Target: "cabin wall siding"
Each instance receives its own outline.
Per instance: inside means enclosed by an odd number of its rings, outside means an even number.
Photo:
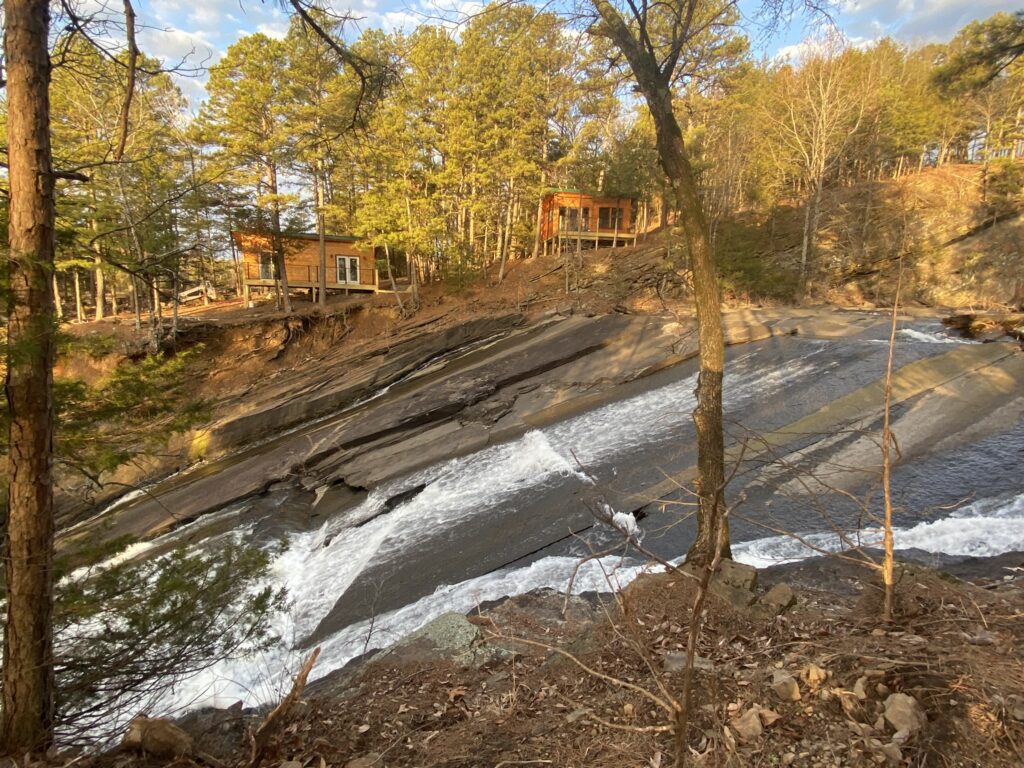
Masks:
[[[559,230],[558,212],[561,207],[574,210],[589,209],[588,232],[613,236],[616,232],[615,227],[599,227],[599,208],[619,208],[622,212],[622,222],[617,231],[621,235],[630,235],[634,232],[633,209],[633,200],[629,198],[606,198],[572,192],[553,192],[544,196],[542,204],[541,240],[546,241],[558,236]]]
[[[290,284],[307,283],[317,284],[319,280],[319,241],[315,239],[290,237],[283,234],[286,273]],[[328,286],[347,287],[338,281],[336,262],[338,256],[359,257],[359,286],[376,286],[376,259],[373,247],[356,242],[333,241],[328,239],[325,244]],[[260,252],[273,252],[272,236],[262,234],[234,233],[235,241],[242,258],[244,280],[251,283],[260,282]]]

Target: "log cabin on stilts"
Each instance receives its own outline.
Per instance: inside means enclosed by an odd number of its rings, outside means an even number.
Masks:
[[[637,236],[636,226],[637,204],[635,199],[597,197],[575,190],[553,190],[544,195],[541,206],[540,235],[544,255],[561,254],[567,249],[575,250],[635,245]]]
[[[376,264],[376,249],[351,235],[324,235],[326,277],[325,284],[328,295],[332,292],[348,292],[376,293],[379,289],[379,279]],[[242,286],[245,305],[249,305],[252,293],[276,290],[280,283],[273,259],[273,236],[270,232],[232,231],[231,235],[241,256]],[[281,235],[288,290],[308,290],[311,301],[316,301],[321,284],[320,273],[320,237],[315,233],[286,233]]]

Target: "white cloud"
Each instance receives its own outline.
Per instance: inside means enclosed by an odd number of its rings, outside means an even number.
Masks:
[[[287,20],[267,22],[258,24],[255,31],[263,34],[270,38],[279,39],[283,39],[287,33],[289,25]]]
[[[906,42],[947,41],[961,28],[971,21],[985,18],[999,11],[1015,11],[1020,9],[1020,0],[897,0],[843,0],[840,4],[840,12],[837,20],[850,36],[876,38],[887,35],[895,37]]]
[[[139,46],[146,54],[159,58],[163,64],[173,66],[183,61],[188,67],[208,66],[221,56],[221,52],[217,46],[200,32],[192,32],[173,27],[145,28],[139,32]]]

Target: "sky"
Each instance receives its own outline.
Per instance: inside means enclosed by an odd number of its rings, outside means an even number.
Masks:
[[[271,36],[284,36],[289,18],[277,0],[136,0],[135,5],[140,27],[139,42],[144,51],[167,62],[176,63],[186,57],[191,65],[207,66],[215,62],[236,39],[252,32],[262,32]],[[999,11],[1016,11],[1024,6],[1023,0],[832,0],[835,22],[852,43],[862,45],[888,35],[909,44],[948,40],[959,29],[972,20],[985,18]],[[366,27],[410,30],[453,10],[479,8],[475,0],[326,0],[337,11],[346,11],[359,20],[353,27],[353,34]],[[769,57],[795,53],[810,31],[803,21],[796,22],[760,39],[759,43]],[[180,81],[194,109],[204,97],[205,74]],[[740,0],[740,8],[752,19],[759,0]],[[121,4],[112,0],[87,0],[88,5],[110,5],[115,11]]]

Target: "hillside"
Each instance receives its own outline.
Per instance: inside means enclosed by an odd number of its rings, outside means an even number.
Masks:
[[[996,309],[1020,302],[1024,269],[1024,228],[1015,197],[1001,198],[992,181],[986,195],[984,170],[976,165],[950,165],[905,175],[898,180],[866,181],[826,189],[823,195],[817,251],[810,276],[808,298],[848,306],[869,306],[891,302],[900,255],[905,261],[905,300],[928,307]],[[742,215],[722,223],[719,234],[723,276],[734,297],[769,298],[786,301],[797,298],[796,279],[804,215],[803,206],[780,206],[767,216]]]

